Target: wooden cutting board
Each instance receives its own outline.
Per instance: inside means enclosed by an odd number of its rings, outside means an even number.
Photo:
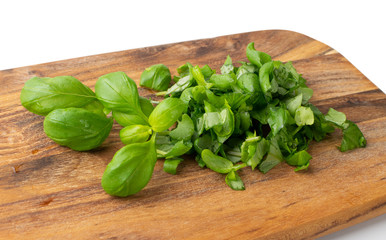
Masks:
[[[0,239],[221,239],[313,239],[377,216],[386,213],[386,96],[338,52],[326,45],[299,33],[275,30],[246,33],[97,55],[0,71]],[[23,84],[32,76],[49,77],[72,74],[92,89],[98,77],[109,72],[124,71],[138,83],[141,72],[150,65],[164,63],[175,73],[177,67],[188,61],[195,65],[208,64],[218,70],[228,54],[235,60],[246,61],[245,48],[250,41],[255,41],[256,49],[269,53],[276,60],[287,61],[292,60],[295,67],[308,80],[308,84],[315,92],[311,101],[325,113],[331,107],[344,112],[349,119],[357,123],[367,139],[369,145],[364,149],[357,149],[343,154],[335,148],[340,144],[341,134],[337,131],[322,142],[311,144],[310,152],[313,157],[309,171],[296,174],[291,167],[283,163],[266,174],[244,168],[240,174],[245,183],[246,191],[233,191],[225,184],[223,175],[199,167],[193,159],[186,159],[179,168],[177,175],[170,175],[162,171],[163,159],[157,162],[152,180],[139,194],[126,198],[117,198],[106,195],[100,185],[100,180],[106,166],[116,151],[123,146],[119,139],[120,126],[115,124],[109,137],[98,149],[87,152],[76,152],[53,143],[43,132],[43,117],[32,114],[21,106],[19,96]],[[146,96],[153,95],[150,91],[141,89],[140,94]]]

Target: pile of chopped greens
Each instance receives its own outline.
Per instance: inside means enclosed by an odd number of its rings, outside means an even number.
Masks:
[[[307,170],[311,157],[307,150],[312,140],[319,141],[337,128],[342,130],[343,136],[339,150],[343,152],[360,147],[366,147],[366,140],[356,124],[346,119],[346,115],[331,108],[325,116],[309,101],[314,92],[306,86],[306,80],[296,71],[291,62],[272,61],[271,55],[255,50],[253,41],[247,46],[246,53],[249,62],[240,62],[236,68],[229,55],[218,73],[207,65],[200,67],[187,63],[177,68],[178,76],[173,77],[174,84],[169,88],[172,79],[169,69],[163,64],[152,65],[141,74],[140,85],[160,92],[156,94],[166,98],[159,103],[139,96],[135,82],[122,72],[109,73],[99,78],[95,86],[95,93],[75,78],[68,76],[63,76],[52,78],[41,78],[35,77],[27,81],[21,93],[21,101],[23,106],[33,113],[45,116],[44,129],[46,135],[59,144],[80,151],[85,151],[98,147],[108,136],[114,120],[124,127],[120,132],[120,137],[125,146],[118,150],[107,167],[102,178],[102,186],[107,193],[117,196],[127,196],[137,193],[146,186],[150,179],[157,159],[164,159],[164,171],[176,175],[178,165],[184,160],[182,156],[186,154],[194,155],[199,166],[225,175],[225,183],[234,190],[244,190],[245,186],[237,171],[246,167],[265,173],[283,161],[294,167],[295,171]]]

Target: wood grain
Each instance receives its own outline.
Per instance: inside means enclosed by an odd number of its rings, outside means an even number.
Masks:
[[[379,215],[386,213],[386,96],[339,53],[325,44],[295,32],[274,30],[231,35],[208,39],[170,44],[98,55],[0,71],[0,211],[0,239],[222,239],[313,239]],[[269,53],[276,60],[293,61],[294,65],[308,81],[308,85],[315,90],[311,101],[325,113],[330,106],[346,113],[347,117],[358,124],[368,141],[368,147],[345,153],[339,152],[336,148],[340,141],[340,133],[336,132],[320,143],[312,143],[310,152],[313,157],[309,171],[305,173],[295,173],[292,167],[282,164],[265,174],[243,168],[240,174],[244,181],[247,189],[241,192],[231,190],[224,184],[224,176],[199,167],[194,160],[187,158],[178,169],[178,174],[174,176],[163,172],[161,159],[156,165],[154,175],[146,188],[134,196],[126,198],[116,198],[105,194],[100,184],[102,173],[115,152],[122,146],[118,135],[120,127],[115,124],[109,137],[98,149],[87,152],[76,152],[56,144],[45,136],[43,130],[43,117],[32,114],[20,106],[19,95],[23,84],[32,76],[47,76],[72,75],[92,88],[100,75],[115,71],[124,71],[138,83],[141,72],[151,64],[164,63],[175,73],[176,68],[188,61],[201,66],[207,64],[219,70],[228,53],[235,60],[246,60],[245,48],[250,41],[255,41],[256,49]],[[140,95],[152,96],[153,92],[141,88]]]

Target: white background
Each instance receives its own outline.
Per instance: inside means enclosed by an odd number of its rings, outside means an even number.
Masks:
[[[245,32],[270,29],[284,29],[300,32],[327,44],[341,53],[368,78],[386,93],[386,63],[385,59],[386,53],[386,8],[381,1],[297,1],[225,1],[196,0],[186,1],[80,1],[14,1],[0,1],[0,70],[96,54],[175,42],[206,38]],[[379,217],[328,236],[323,239],[386,239],[386,215]]]

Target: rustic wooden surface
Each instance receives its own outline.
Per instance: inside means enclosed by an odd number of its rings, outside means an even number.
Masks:
[[[261,31],[117,52],[0,71],[0,239],[7,239],[232,239],[309,239],[316,238],[382,214],[386,212],[386,96],[340,54],[324,44],[298,33],[286,31]],[[369,142],[367,148],[344,153],[339,152],[336,147],[340,142],[340,133],[336,132],[320,143],[312,143],[310,152],[313,157],[309,171],[305,173],[295,173],[292,167],[282,164],[265,174],[247,169],[242,170],[241,174],[246,186],[246,191],[232,191],[224,184],[224,176],[199,167],[193,160],[188,159],[178,168],[178,175],[174,176],[163,172],[161,159],[156,165],[153,177],[146,188],[134,196],[126,198],[117,198],[106,195],[100,185],[102,173],[115,152],[122,146],[119,139],[119,126],[115,124],[111,134],[99,149],[88,152],[76,152],[56,144],[43,134],[43,117],[32,114],[20,106],[19,95],[24,82],[34,76],[45,76],[72,75],[93,88],[98,76],[115,71],[124,71],[132,78],[138,82],[141,72],[151,64],[164,63],[175,73],[176,68],[188,61],[195,65],[207,64],[219,69],[228,53],[235,60],[246,60],[245,48],[250,41],[255,41],[256,49],[269,53],[274,59],[285,61],[292,60],[295,66],[308,81],[309,86],[314,89],[314,96],[311,101],[325,113],[330,106],[346,113],[347,117],[358,124]],[[153,93],[140,89],[141,94],[147,96]]]

